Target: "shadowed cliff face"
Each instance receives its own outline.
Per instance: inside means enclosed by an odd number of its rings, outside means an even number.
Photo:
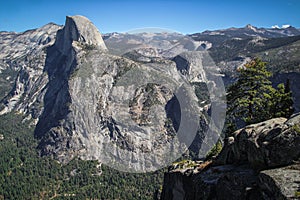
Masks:
[[[71,75],[77,67],[76,49],[77,45],[82,46],[89,45],[96,49],[102,50],[106,49],[105,45],[99,32],[95,26],[86,18],[81,16],[76,16],[72,17],[67,17],[65,27],[57,32],[57,37],[54,45],[49,47],[48,47],[44,70],[47,72],[49,79],[48,86],[47,84],[48,89],[44,98],[44,109],[36,127],[35,135],[40,138],[50,131],[54,138],[63,138],[52,130],[51,129],[62,125],[62,123],[70,111],[69,105],[71,104],[71,97],[69,91],[69,80]],[[72,136],[73,122],[68,120],[67,120],[63,126],[68,136]],[[65,140],[63,145],[69,145]],[[47,151],[42,153],[47,154]]]
[[[44,109],[35,129],[35,135],[41,139],[39,146],[42,155],[51,155],[61,162],[66,163],[77,156],[83,159],[95,159],[124,171],[136,171],[140,172],[156,170],[169,164],[183,153],[192,142],[196,134],[200,135],[201,141],[208,140],[204,135],[208,125],[207,119],[202,115],[203,109],[199,104],[197,97],[194,93],[194,88],[188,83],[192,81],[206,82],[207,78],[201,59],[205,56],[204,51],[194,55],[191,51],[182,55],[190,65],[191,70],[184,75],[178,69],[178,64],[162,57],[157,54],[153,55],[154,50],[144,49],[133,51],[142,53],[144,57],[150,56],[151,63],[137,60],[111,54],[107,49],[98,30],[83,16],[67,17],[65,27],[58,31],[56,41],[53,46],[48,48],[45,69],[49,79],[47,86],[47,91],[44,98]],[[196,151],[200,152],[201,143]],[[199,71],[195,70],[197,62]],[[177,103],[173,104],[175,98]],[[212,77],[212,73],[207,75]]]
[[[97,160],[124,171],[152,171],[168,165],[183,154],[193,142],[191,150],[195,156],[199,155],[203,157],[219,137],[217,129],[221,128],[222,120],[209,120],[203,113],[210,109],[212,99],[217,97],[213,95],[209,100],[200,97],[205,93],[219,93],[217,79],[211,77],[220,77],[219,69],[210,62],[205,62],[209,56],[206,51],[198,51],[200,43],[178,33],[149,33],[112,35],[107,42],[109,50],[103,41],[101,35],[95,26],[86,18],[82,16],[70,16],[63,27],[51,24],[41,28],[20,34],[10,33],[0,33],[4,40],[1,55],[5,59],[0,61],[0,68],[12,67],[12,71],[19,71],[15,76],[15,81],[11,81],[14,86],[10,93],[1,101],[1,114],[13,111],[22,112],[28,119],[32,118],[35,126],[35,136],[40,139],[39,148],[42,155],[50,155],[62,163],[66,163],[75,157]],[[199,92],[201,84],[208,85],[206,92]],[[9,42],[14,42],[18,50],[9,49]],[[209,122],[213,124],[213,128],[209,130]],[[211,130],[210,134],[206,137],[205,132]],[[22,39],[26,40],[23,45]]]
[[[72,17],[67,17],[65,27],[57,32],[57,38],[54,45],[47,49],[47,54],[46,63],[44,68],[48,75],[49,79],[47,87],[48,88],[44,98],[44,109],[42,114],[39,118],[35,131],[37,137],[42,139],[39,145],[42,154],[45,155],[51,154],[61,161],[66,162],[78,155],[78,151],[83,148],[82,141],[77,137],[76,126],[72,111],[75,110],[71,108],[72,102],[72,98],[76,98],[76,96],[72,96],[70,89],[72,89],[71,76],[75,74],[75,71],[82,67],[78,62],[82,62],[82,58],[88,48],[92,49],[100,54],[107,50],[99,32],[95,26],[86,18],[81,16],[76,16]],[[84,97],[79,100],[84,102]],[[85,89],[84,87],[79,89]]]
[[[89,45],[96,49],[103,50],[107,50],[99,32],[95,26],[86,18],[81,16],[75,16],[73,17],[67,17],[65,27],[57,32],[57,38],[54,45],[47,48],[47,55],[44,69],[47,73],[49,78],[48,89],[44,98],[44,109],[43,113],[40,117],[36,130],[36,136],[40,137],[42,136],[53,127],[59,125],[59,121],[64,119],[70,111],[69,106],[71,103],[71,97],[69,91],[69,81],[71,74],[75,71],[78,64],[76,56],[77,56],[76,47],[79,46]],[[67,125],[69,132],[72,128],[71,125]]]

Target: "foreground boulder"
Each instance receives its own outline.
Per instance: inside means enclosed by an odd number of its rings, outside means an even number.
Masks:
[[[168,200],[173,199],[179,200],[183,199],[187,200],[204,199],[249,199],[253,200],[260,199],[298,199],[300,196],[300,165],[299,161],[300,153],[300,114],[295,114],[288,120],[284,118],[278,118],[269,120],[256,124],[250,125],[233,133],[231,137],[227,138],[225,143],[223,149],[215,161],[211,162],[203,168],[203,164],[195,165],[191,168],[179,169],[170,168],[169,172],[165,173],[163,189],[161,199]]]
[[[259,175],[258,176],[258,185],[264,199],[299,199],[300,197],[300,188],[299,190],[300,182],[300,166],[299,164],[297,165],[293,165],[285,167],[261,171]]]
[[[247,126],[233,133],[231,137],[227,138],[226,143],[216,162],[222,164],[237,164],[246,163],[257,169],[264,169],[282,166],[291,164],[300,157],[300,132],[299,134],[300,115],[298,114],[293,116],[288,120],[284,118],[278,118],[272,119],[259,123]]]
[[[221,199],[237,199],[235,200],[246,199],[252,197],[254,197],[250,199],[260,199],[261,195],[255,191],[256,187],[257,175],[255,171],[249,167],[245,166],[223,165],[225,166],[219,166],[211,167],[204,171],[197,173],[190,173],[179,171],[173,171],[165,174],[164,179],[163,191],[161,198],[164,200],[198,200]]]

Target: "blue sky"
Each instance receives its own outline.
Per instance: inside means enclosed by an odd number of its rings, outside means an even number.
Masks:
[[[153,0],[149,1],[137,0],[117,0],[113,1],[105,0],[50,0],[0,0],[0,31],[14,31],[21,32],[30,29],[40,27],[50,22],[60,24],[64,24],[65,16],[70,15],[83,15],[89,18],[99,29],[102,33],[113,32],[122,32],[138,28],[151,27],[157,27],[169,29],[184,33],[188,33],[201,32],[205,30],[212,30],[233,27],[242,27],[247,24],[251,24],[258,27],[270,27],[276,24],[280,26],[287,24],[300,28],[300,0],[254,0],[250,1],[234,0],[229,1],[213,0],[206,1],[196,0],[188,0],[184,1],[174,0]]]

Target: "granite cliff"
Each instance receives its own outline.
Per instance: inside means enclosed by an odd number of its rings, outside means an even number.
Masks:
[[[35,134],[41,141],[38,147],[43,155],[50,155],[64,164],[76,157],[87,160],[98,160],[124,171],[153,171],[169,164],[183,153],[194,140],[195,135],[198,135],[198,148],[193,149],[200,153],[201,142],[206,144],[204,150],[208,151],[217,136],[204,137],[208,126],[208,119],[202,113],[204,108],[198,104],[198,99],[190,82],[213,83],[209,90],[213,92],[220,78],[216,69],[208,71],[208,67],[201,63],[206,54],[202,52],[181,54],[192,69],[184,73],[179,70],[178,63],[165,58],[166,51],[158,51],[155,45],[151,47],[147,46],[127,50],[125,56],[113,54],[105,45],[97,28],[87,19],[81,16],[67,17],[65,26],[57,32],[55,43],[47,48],[47,53],[44,70],[49,79],[43,101],[43,111],[38,120],[35,130]],[[141,55],[145,59],[140,59]]]
[[[1,76],[0,80],[4,79],[1,83],[2,92],[1,95],[1,109],[0,114],[4,114],[13,111],[17,111],[25,114],[30,118],[36,119],[41,114],[43,107],[43,99],[47,85],[48,79],[47,75],[44,71],[46,56],[46,49],[55,42],[56,32],[62,27],[55,24],[51,23],[34,30],[30,30],[23,33],[5,32],[0,32],[0,40],[1,44],[0,51],[0,69],[3,76]]]

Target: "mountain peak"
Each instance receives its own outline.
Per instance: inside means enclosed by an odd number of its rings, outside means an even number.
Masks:
[[[294,28],[292,26],[287,24],[288,25],[283,25],[282,28],[285,29],[290,28]]]
[[[288,24],[284,24],[286,25],[282,25],[281,27],[277,25],[273,25],[272,28],[273,29],[287,29],[294,28],[294,27]]]
[[[252,24],[247,24],[245,28],[250,29],[254,31],[258,30],[257,29],[256,27],[251,25]]]
[[[75,16],[67,16],[64,28],[60,31],[58,32],[57,37],[56,45],[58,45],[64,51],[71,47],[73,41],[76,41],[81,43],[95,46],[99,48],[100,49],[106,49],[106,47],[101,35],[101,34],[94,24],[87,18],[83,16],[77,15]]]
[[[56,30],[62,27],[62,26],[56,24],[52,22],[51,22],[35,30],[39,31],[52,32],[50,31]]]
[[[95,25],[87,18],[83,16],[77,15],[75,16],[67,16],[66,19],[66,27],[69,23],[71,26],[71,30],[74,28],[76,32],[73,39],[76,41],[82,42],[85,43],[92,45],[98,46],[102,48],[106,49],[104,42],[103,42],[101,34]],[[74,27],[72,27],[73,24]],[[72,34],[74,33],[72,32],[71,32]]]

